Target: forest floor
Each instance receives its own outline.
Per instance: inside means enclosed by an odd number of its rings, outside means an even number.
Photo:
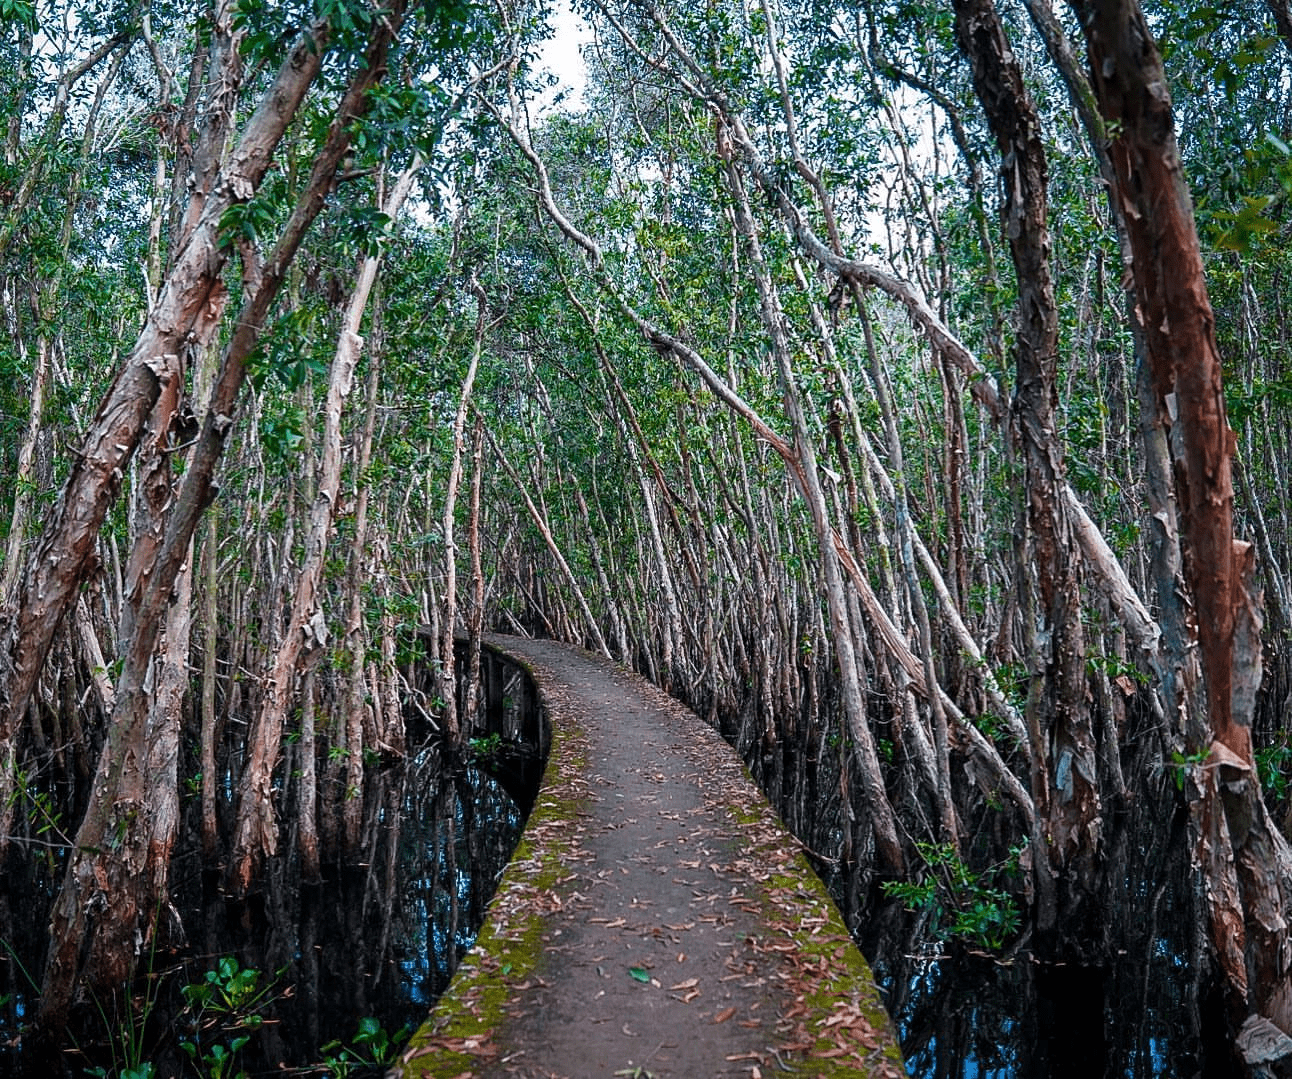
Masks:
[[[895,1077],[905,1075],[899,1049],[870,974],[825,889],[730,747],[694,714],[639,677],[595,656],[551,642],[497,636],[489,643],[531,670],[553,725],[552,754],[523,840],[502,879],[481,935],[430,1018],[404,1052],[394,1074],[452,1079],[610,1079],[720,1079],[761,1079],[775,1075]]]

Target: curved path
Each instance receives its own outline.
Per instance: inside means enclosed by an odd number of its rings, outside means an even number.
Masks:
[[[709,1079],[782,1075],[899,1077],[906,1072],[870,974],[823,887],[731,749],[695,715],[639,677],[588,653],[551,642],[496,636],[488,644],[531,670],[552,723],[553,743],[547,771],[524,837],[500,884],[484,928],[431,1017],[411,1042],[392,1074],[447,1079],[610,1079]]]

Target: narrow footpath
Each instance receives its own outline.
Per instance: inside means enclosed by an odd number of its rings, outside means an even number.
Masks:
[[[905,1073],[895,1038],[868,969],[826,891],[729,746],[695,715],[638,676],[598,657],[552,642],[495,636],[489,646],[531,670],[552,724],[552,754],[525,835],[499,886],[484,928],[450,987],[390,1074],[448,1079],[666,1079],[759,1079],[778,1075],[902,1077]]]

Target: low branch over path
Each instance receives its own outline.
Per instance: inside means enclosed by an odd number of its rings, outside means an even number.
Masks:
[[[525,836],[497,892],[488,922],[449,990],[403,1056],[395,1075],[589,1079],[613,1075],[747,1079],[776,1074],[894,1078],[905,1074],[898,1047],[868,969],[826,891],[729,746],[690,711],[639,677],[604,660],[553,642],[496,637],[491,646],[530,667],[553,727],[552,754]]]

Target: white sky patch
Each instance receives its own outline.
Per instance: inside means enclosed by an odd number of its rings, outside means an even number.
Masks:
[[[558,0],[549,19],[552,32],[540,49],[538,67],[555,75],[559,83],[535,103],[535,113],[540,114],[552,108],[571,110],[581,107],[583,91],[586,84],[586,66],[580,49],[592,40],[592,29],[572,8],[567,0]]]

